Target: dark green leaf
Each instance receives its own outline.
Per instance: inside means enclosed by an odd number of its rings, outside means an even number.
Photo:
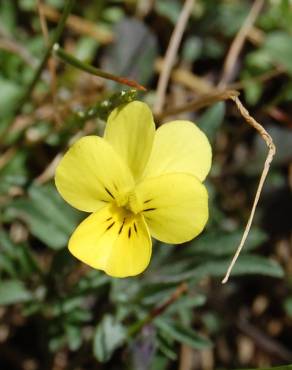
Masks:
[[[22,91],[17,83],[12,82],[14,81],[4,79],[0,77],[0,112],[1,116],[9,111],[11,111],[15,104],[16,104],[17,100],[21,95]]]
[[[29,225],[31,233],[53,249],[59,249],[65,247],[68,241],[69,236],[77,225],[80,219],[80,214],[64,202],[52,185],[47,185],[45,186],[32,186],[29,190],[29,199],[20,199],[13,202],[9,208],[9,215],[23,219]]]
[[[184,296],[180,297],[180,299],[175,302],[167,309],[167,314],[171,313],[184,309],[193,309],[197,307],[200,307],[204,305],[206,301],[206,296],[205,296],[201,294],[197,294],[196,296]]]
[[[111,357],[113,352],[119,347],[123,344],[126,338],[126,333],[124,327],[120,323],[116,321],[114,317],[110,315],[106,315],[103,319],[101,323],[97,327],[94,335],[93,350],[94,354],[97,359],[102,362],[107,362]]]
[[[292,139],[292,131],[286,128],[274,125],[267,128],[269,133],[272,137],[274,142],[277,149],[277,153],[274,158],[273,162],[273,166],[278,165],[283,165],[287,164],[291,161],[292,157],[292,147],[291,143]],[[261,173],[263,164],[266,158],[267,152],[267,148],[261,137],[256,136],[253,146],[253,155],[250,161],[245,165],[244,171],[248,174],[256,174]]]
[[[22,281],[16,280],[5,280],[0,282],[0,305],[8,305],[28,301],[32,299],[32,294],[27,290]]]
[[[193,330],[182,326],[178,323],[172,321],[168,321],[160,318],[155,320],[155,323],[158,328],[163,331],[172,338],[180,342],[188,345],[193,348],[198,349],[204,349],[209,347],[212,345],[210,341]]]
[[[198,120],[198,125],[206,134],[211,141],[213,141],[217,132],[223,121],[225,113],[225,104],[224,102],[220,102],[207,109],[204,113]]]
[[[267,276],[279,278],[283,277],[284,273],[282,268],[279,263],[273,260],[270,260],[264,257],[252,255],[241,255],[237,261],[232,272],[232,276],[254,274],[259,274]],[[222,260],[211,261],[203,264],[194,269],[194,271],[189,273],[190,276],[197,277],[204,277],[208,276],[219,277],[223,277],[226,271],[228,266],[231,261],[226,259]]]
[[[176,360],[177,356],[177,354],[174,350],[172,345],[162,336],[159,336],[158,339],[158,346],[161,352],[168,358],[173,361]]]
[[[81,346],[82,342],[82,337],[81,330],[79,326],[67,325],[66,324],[65,330],[68,342],[68,345],[71,351],[76,351]]]
[[[136,80],[143,85],[148,83],[153,73],[154,62],[158,52],[157,49],[157,42],[155,37],[150,30],[146,28],[145,24],[137,20],[126,18],[117,24],[115,32],[116,37],[114,43],[107,48],[102,65],[103,69],[108,70],[118,75],[130,77]]]
[[[174,24],[176,24],[179,15],[181,11],[181,4],[173,0],[159,0],[155,1],[155,8],[156,12],[162,16],[167,18]]]
[[[285,299],[284,304],[284,308],[286,312],[286,314],[290,317],[292,317],[292,297],[287,297],[289,298]]]
[[[197,239],[194,240],[191,244],[191,250],[186,249],[186,253],[189,253],[199,255],[206,254],[214,256],[225,256],[230,255],[234,253],[239,243],[242,236],[243,230],[239,230],[234,232],[212,231],[204,234]],[[243,253],[254,249],[260,245],[267,240],[267,236],[260,228],[253,227],[250,232],[244,248]]]
[[[273,61],[280,64],[285,67],[290,74],[292,74],[292,38],[290,34],[280,31],[272,33],[267,36],[263,48],[264,50]]]
[[[168,282],[179,282],[191,279],[200,280],[208,276],[219,278],[223,278],[231,261],[231,256],[229,259],[221,258],[214,260],[208,260],[199,264],[193,264],[180,273],[174,275],[169,273],[169,270],[165,269],[162,279]],[[283,277],[284,271],[278,262],[264,257],[253,255],[240,255],[232,271],[231,276],[237,276],[253,274],[258,274],[278,278]]]

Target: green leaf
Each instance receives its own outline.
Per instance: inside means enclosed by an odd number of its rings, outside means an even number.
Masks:
[[[194,296],[183,296],[178,300],[172,304],[171,304],[167,310],[167,313],[171,313],[184,309],[193,309],[197,307],[200,307],[204,305],[206,301],[206,296],[205,296],[201,294],[198,294]]]
[[[207,109],[201,116],[198,121],[198,125],[205,133],[212,142],[215,138],[216,134],[223,121],[225,114],[225,104],[224,102],[220,102]]]
[[[285,299],[284,303],[284,307],[286,314],[290,317],[292,317],[292,297],[289,297]]]
[[[39,272],[40,270],[36,261],[30,249],[24,244],[17,244],[12,241],[8,235],[4,231],[0,231],[0,270],[5,271],[11,278],[29,276],[34,272]]]
[[[177,359],[177,353],[174,351],[173,346],[166,338],[160,335],[157,339],[159,349],[166,357],[173,361]]]
[[[213,14],[211,14],[212,19],[211,23],[213,28],[215,27],[216,32],[220,31],[220,32],[229,37],[233,36],[238,31],[245,20],[248,14],[249,10],[248,3],[243,1],[236,2],[232,1],[228,2],[222,2],[218,3],[217,8],[213,9]]]
[[[179,15],[182,7],[180,3],[176,1],[170,0],[159,0],[155,1],[155,11],[160,15],[167,18],[174,24],[176,24]]]
[[[204,349],[209,347],[212,345],[211,341],[204,337],[200,335],[193,330],[182,326],[178,323],[160,318],[155,320],[155,325],[162,331],[170,337],[179,342],[186,344],[195,349]]]
[[[249,105],[253,105],[257,104],[262,95],[263,89],[263,85],[262,83],[255,80],[251,80],[247,82],[244,88],[245,98],[247,102]]]
[[[80,347],[82,343],[82,337],[81,330],[79,326],[70,325],[66,325],[65,328],[66,335],[68,343],[69,348],[71,351],[75,351],[80,348]]]
[[[60,249],[66,246],[69,237],[80,220],[80,214],[64,202],[52,185],[47,185],[43,186],[32,186],[29,190],[29,199],[20,199],[12,202],[8,209],[8,212],[11,217],[19,217],[29,224],[31,233],[53,249]]]
[[[188,63],[193,63],[194,61],[199,59],[202,53],[203,43],[200,37],[194,36],[189,36],[185,41],[183,45],[182,52],[182,60]]]
[[[116,321],[114,317],[110,315],[105,315],[101,323],[97,327],[94,336],[93,347],[93,351],[96,358],[101,362],[107,362],[111,357],[114,351],[123,344],[126,338],[126,332],[124,328],[120,323]]]
[[[154,63],[158,53],[157,46],[157,41],[154,34],[142,22],[135,19],[125,18],[115,26],[115,42],[111,45],[107,47],[104,58],[102,61],[102,68],[117,75],[127,76],[136,80],[143,85],[148,83],[153,74],[154,67]]]
[[[161,278],[163,281],[172,282],[179,282],[191,279],[200,280],[208,276],[218,278],[223,278],[231,261],[231,257],[229,258],[220,258],[198,264],[198,261],[189,264],[181,273],[175,274],[171,274],[166,268]],[[243,275],[256,274],[279,278],[283,277],[284,271],[277,261],[268,259],[268,258],[255,255],[240,255],[232,271],[231,276],[239,276]]]
[[[0,3],[0,19],[1,27],[3,27],[3,29],[9,33],[14,33],[17,27],[16,25],[17,11],[17,7],[10,1],[3,1],[1,2]]]
[[[235,251],[239,243],[242,236],[243,230],[233,231],[235,232],[211,231],[204,234],[197,239],[191,242],[191,249],[186,249],[186,253],[189,253],[199,255],[205,254],[213,256],[225,256],[232,255]],[[260,228],[253,227],[250,232],[244,248],[243,253],[253,250],[267,240],[267,236]]]
[[[289,73],[292,73],[292,40],[291,36],[287,33],[281,31],[277,31],[267,35],[265,42],[263,46],[263,49],[271,59],[275,62],[280,64],[286,68]]]
[[[0,253],[0,270],[8,274],[8,276],[12,278],[16,278],[17,276],[17,272],[15,268],[15,266],[12,259],[7,255],[3,254],[2,256]]]
[[[18,98],[20,98],[21,94],[22,94],[22,90],[19,85],[19,84],[13,82],[9,80],[4,79],[0,77],[0,110],[1,116],[5,114],[11,110],[16,103]]]
[[[11,187],[16,186],[23,186],[27,180],[28,170],[26,164],[27,152],[23,151],[19,151],[15,153],[15,154],[1,170],[0,173],[0,193],[7,193]]]
[[[26,288],[22,282],[18,280],[7,280],[5,281],[1,281],[0,284],[0,305],[8,305],[28,301],[32,299],[32,295]]]
[[[173,283],[153,283],[151,284],[145,284],[145,286],[140,286],[139,292],[139,296],[138,297],[140,302],[144,305],[152,305],[161,303],[161,302],[169,297],[174,291],[177,287],[177,285]]]
[[[292,136],[292,131],[287,128],[271,125],[267,129],[272,138],[275,145],[277,149],[277,154],[273,161],[273,167],[279,166],[288,165],[292,158],[292,148],[291,144]],[[254,154],[249,162],[244,166],[244,172],[250,175],[261,173],[263,164],[266,158],[267,152],[266,146],[261,137],[256,137],[253,144],[253,150],[252,148]]]
[[[5,253],[9,255],[14,256],[15,254],[15,246],[13,242],[10,239],[7,233],[2,230],[0,232],[0,249],[1,253]]]
[[[232,271],[231,276],[245,275],[252,274],[259,274],[267,276],[279,278],[283,277],[284,273],[282,267],[276,261],[268,259],[264,257],[252,255],[241,255],[237,261]],[[188,273],[194,277],[204,277],[208,276],[219,277],[223,277],[231,261],[229,259],[220,260],[212,261],[202,264],[194,269],[193,273]]]

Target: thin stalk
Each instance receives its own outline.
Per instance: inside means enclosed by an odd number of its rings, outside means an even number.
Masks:
[[[160,305],[152,310],[146,317],[133,324],[133,325],[129,327],[128,332],[128,336],[134,336],[141,331],[142,328],[153,321],[154,319],[162,314],[166,311],[169,306],[179,299],[182,295],[183,294],[187,292],[188,288],[187,284],[184,282],[182,282],[165,302]]]
[[[53,47],[60,38],[63,32],[67,19],[70,14],[76,0],[67,0],[64,7],[62,15],[59,21],[55,31],[51,39],[44,55],[31,81],[27,87],[25,91],[16,108],[15,113],[17,114],[21,111],[23,106],[30,97],[35,87],[35,86],[39,79],[44,68],[47,63],[52,51]]]
[[[144,91],[147,89],[136,82],[125,77],[119,76],[114,75],[108,72],[106,72],[91,65],[81,61],[70,54],[67,53],[64,49],[60,47],[60,45],[56,43],[53,47],[54,54],[58,57],[64,62],[80,70],[82,70],[93,75],[110,80]]]

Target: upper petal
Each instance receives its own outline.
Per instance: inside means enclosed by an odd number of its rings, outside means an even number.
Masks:
[[[148,265],[150,260],[152,247],[151,240],[146,224],[142,215],[131,216],[125,211],[112,205],[108,205],[85,219],[77,228],[70,239],[69,244],[69,250],[75,257],[94,268],[103,270],[109,275],[116,277],[122,277],[133,276],[138,274],[145,270]]]
[[[112,145],[115,150],[124,160],[127,163],[133,174],[134,178],[138,179],[142,173],[148,160],[152,147],[155,131],[155,126],[150,108],[144,103],[137,101],[135,101],[113,110],[108,119],[104,134],[104,138]]]
[[[136,191],[143,204],[143,215],[153,237],[164,242],[171,243],[182,243],[191,240],[203,230],[208,218],[208,195],[205,187],[194,176],[186,174],[168,174],[155,178],[149,178],[140,183],[136,189]]]
[[[125,189],[132,188],[133,184],[132,174],[124,163],[120,159],[111,146],[103,139],[97,136],[87,136],[78,140],[67,152],[61,160],[56,170],[55,180],[57,189],[65,200],[74,207],[83,211],[89,212],[93,212],[104,206],[105,202],[111,201],[121,192]]]
[[[210,144],[205,134],[194,124],[188,121],[181,121],[177,120],[164,124],[156,131],[152,151],[146,168],[143,177],[155,177],[163,174],[176,172],[193,174],[202,182],[210,170],[212,153]]]

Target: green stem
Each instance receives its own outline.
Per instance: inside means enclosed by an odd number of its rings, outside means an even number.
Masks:
[[[141,331],[142,328],[153,321],[155,318],[164,313],[167,308],[177,300],[181,297],[181,295],[187,292],[188,288],[187,284],[184,282],[182,282],[167,300],[159,306],[155,308],[145,317],[132,325],[128,328],[128,336],[134,336]]]
[[[149,315],[139,321],[135,323],[129,327],[127,333],[128,337],[130,337],[134,336],[141,331],[141,329],[153,320],[152,316]]]
[[[67,19],[70,14],[76,0],[67,0],[64,7],[63,12],[59,21],[56,29],[52,37],[44,55],[31,81],[27,87],[24,94],[20,100],[16,109],[15,112],[17,114],[21,111],[23,106],[30,97],[35,87],[35,86],[39,79],[43,69],[47,63],[52,51],[53,47],[60,38],[63,32]]]
[[[108,72],[106,72],[91,65],[81,61],[70,54],[67,53],[64,49],[60,47],[60,45],[56,43],[53,47],[53,50],[56,56],[58,56],[61,60],[70,65],[74,67],[96,76],[110,80],[129,86],[136,88],[136,89],[145,91],[146,89],[135,81],[127,79],[129,78],[114,75]]]
[[[73,117],[73,122],[75,125],[78,124],[80,125],[87,121],[98,117],[103,120],[106,121],[108,117],[112,110],[121,105],[126,104],[135,100],[137,94],[137,90],[131,89],[126,91],[124,90],[119,91],[113,94],[107,99],[97,103],[93,106],[90,107],[85,110],[81,110],[75,113]]]

